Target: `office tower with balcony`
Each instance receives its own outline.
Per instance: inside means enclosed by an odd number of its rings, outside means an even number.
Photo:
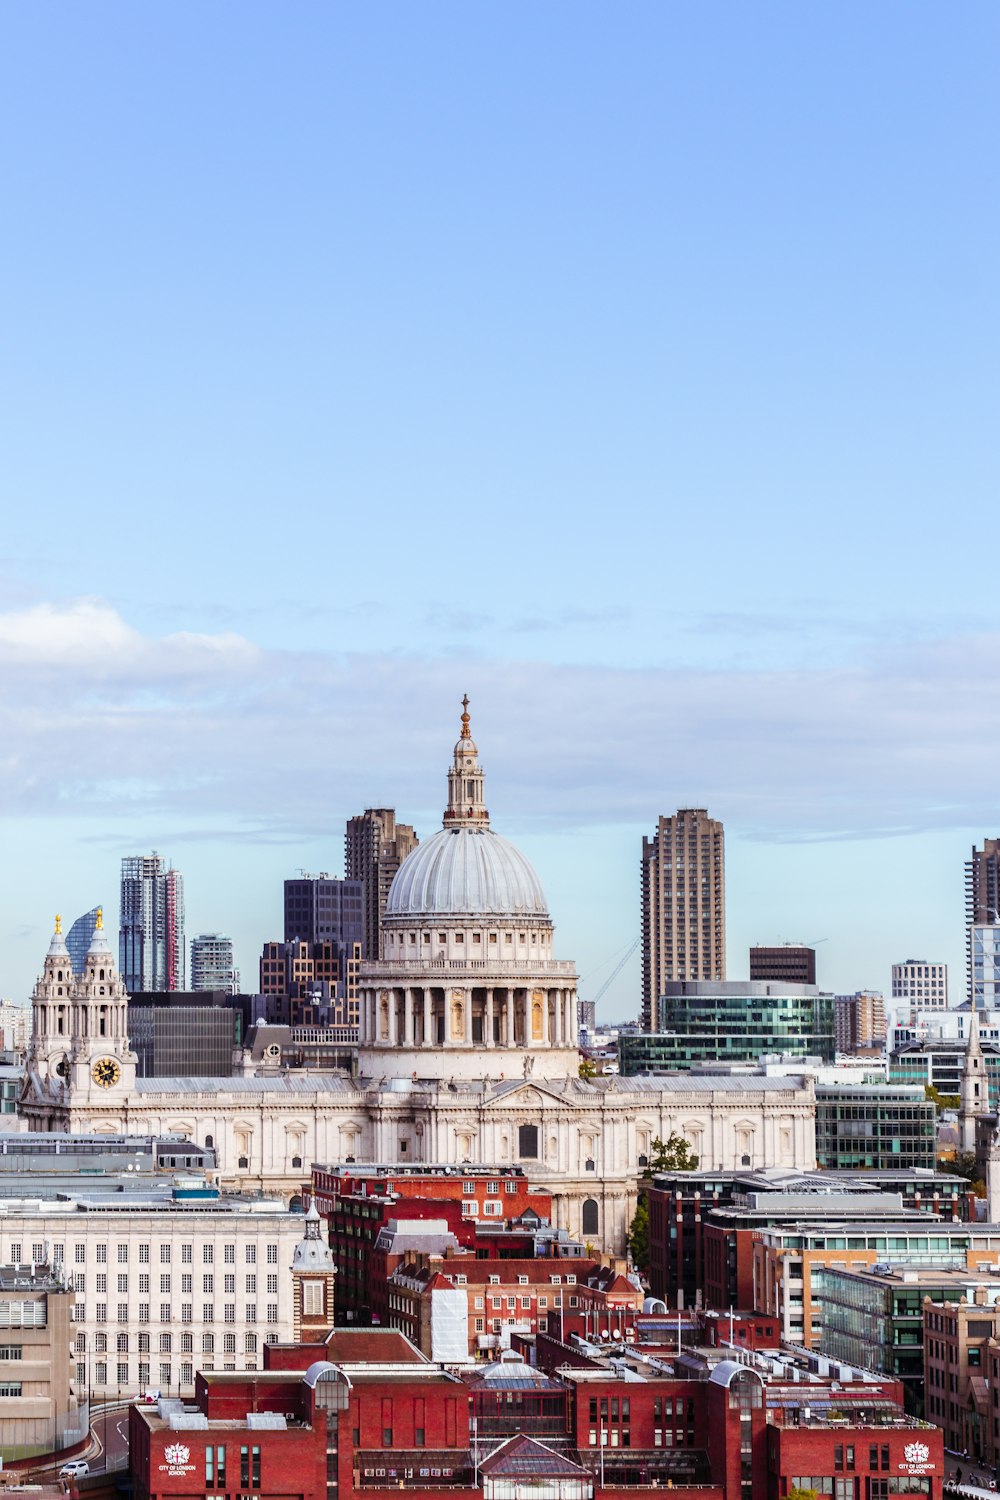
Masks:
[[[659,1001],[668,984],[684,981],[724,981],[726,976],[724,834],[722,822],[709,817],[705,809],[681,809],[671,817],[660,817],[652,838],[643,838],[641,872],[642,882],[642,945],[643,965],[642,1028],[655,1031],[659,1024]]]
[[[984,838],[982,850],[972,846],[970,859],[965,864],[965,910],[967,978],[967,999],[973,999],[973,926],[1000,921],[1000,838]]]
[[[225,991],[233,995],[239,991],[239,975],[235,968],[233,944],[231,938],[219,933],[209,933],[196,936],[191,941],[191,969],[190,988],[194,991]]]
[[[66,935],[66,946],[69,954],[72,971],[78,977],[83,973],[86,956],[97,925],[100,908],[96,907],[77,918],[70,927]]]
[[[120,927],[119,940],[121,977],[128,993],[184,990],[186,967],[183,876],[154,851],[151,855],[122,858],[121,868]]]
[[[381,925],[390,885],[403,860],[417,847],[418,839],[412,826],[397,822],[394,809],[370,809],[348,820],[345,838],[345,875],[348,882],[361,881],[363,900],[362,958],[375,962],[381,955]]]

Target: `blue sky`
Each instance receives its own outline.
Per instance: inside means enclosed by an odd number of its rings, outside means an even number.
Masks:
[[[9,5],[0,17],[2,532],[0,547],[1,993],[26,998],[57,908],[72,916],[102,898],[115,912],[119,855],[156,847],[186,872],[189,931],[230,930],[245,974],[280,927],[281,879],[299,868],[340,870],[344,818],[386,801],[427,834],[437,826],[461,693],[470,692],[495,823],[537,862],[566,954],[579,960],[585,997],[637,930],[639,838],[677,805],[706,805],[727,824],[730,975],[744,976],[748,942],[823,938],[820,979],[836,989],[888,984],[890,962],[911,954],[962,963],[962,863],[973,840],[997,833],[998,638],[988,552],[997,483],[1000,102],[994,82],[1000,19],[995,7],[738,5],[525,6],[121,5]],[[636,1011],[637,960],[608,993],[609,1018]]]

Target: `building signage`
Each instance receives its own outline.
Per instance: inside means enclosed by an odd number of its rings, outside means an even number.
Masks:
[[[179,1443],[174,1443],[166,1446],[164,1453],[165,1463],[159,1466],[159,1472],[165,1472],[173,1477],[179,1477],[195,1470],[195,1465],[189,1463],[190,1449],[186,1445]]]
[[[904,1448],[904,1462],[898,1464],[899,1470],[909,1475],[921,1475],[934,1471],[935,1465],[930,1461],[930,1449],[925,1443],[917,1441],[906,1444]]]

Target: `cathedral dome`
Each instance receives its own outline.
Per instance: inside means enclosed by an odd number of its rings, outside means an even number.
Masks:
[[[549,921],[548,909],[540,881],[529,861],[507,840],[488,828],[474,827],[445,828],[419,846],[405,859],[390,885],[385,912],[385,919],[427,920],[462,915]]]
[[[390,925],[450,919],[459,916],[549,922],[548,909],[539,879],[528,860],[508,841],[491,830],[484,795],[484,777],[471,731],[467,695],[463,700],[462,727],[448,775],[448,800],[441,831],[416,847],[402,863],[390,886],[384,917]]]

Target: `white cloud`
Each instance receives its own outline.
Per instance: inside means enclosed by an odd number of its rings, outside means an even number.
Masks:
[[[386,800],[410,816],[436,819],[462,691],[469,690],[496,823],[507,830],[622,823],[650,825],[657,814],[684,804],[706,805],[744,833],[767,839],[834,838],[993,822],[1000,715],[995,666],[1000,637],[978,636],[889,651],[848,668],[790,671],[637,670],[381,654],[290,653],[261,650],[235,634],[144,637],[99,598],[64,606],[40,605],[0,616],[0,813],[83,812],[175,829],[206,826],[264,840],[340,827],[345,814]]]

